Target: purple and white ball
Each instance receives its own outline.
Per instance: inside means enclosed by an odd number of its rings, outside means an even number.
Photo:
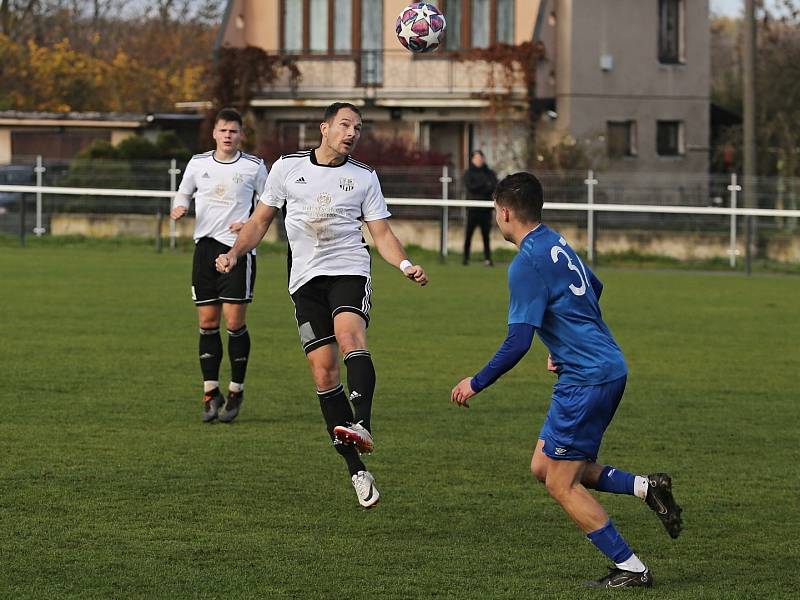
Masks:
[[[396,21],[396,30],[397,36],[402,45],[413,53],[420,53],[434,51],[443,43],[446,24],[444,16],[438,8],[432,4],[421,2],[414,2],[402,10]]]

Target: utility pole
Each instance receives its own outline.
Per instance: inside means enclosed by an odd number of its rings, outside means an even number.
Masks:
[[[744,206],[750,208],[757,208],[757,186],[755,181],[756,171],[756,111],[755,78],[756,29],[755,22],[755,0],[745,0],[743,24],[743,91],[744,183]],[[751,272],[751,264],[757,234],[755,217],[749,215],[745,220],[745,270],[748,276]]]

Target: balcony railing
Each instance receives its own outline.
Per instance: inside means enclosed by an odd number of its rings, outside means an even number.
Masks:
[[[434,96],[443,94],[469,96],[492,93],[524,97],[525,89],[522,76],[518,69],[509,74],[502,65],[478,60],[459,60],[451,53],[439,52],[428,55],[415,55],[403,49],[393,50],[364,50],[345,55],[299,55],[294,59],[301,73],[301,79],[294,85],[286,72],[265,91],[271,94],[290,96],[324,94],[347,91],[355,94],[392,96],[400,94],[416,97]]]

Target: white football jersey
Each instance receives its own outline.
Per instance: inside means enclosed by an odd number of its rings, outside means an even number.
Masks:
[[[263,192],[268,172],[262,159],[240,151],[236,159],[230,162],[221,162],[214,157],[214,151],[193,156],[186,167],[175,200],[175,206],[188,206],[194,194],[196,219],[194,235],[195,242],[204,237],[209,237],[229,246],[233,246],[238,235],[230,231],[229,226],[233,223],[247,221],[253,209],[253,200]]]
[[[390,217],[377,175],[371,167],[350,157],[340,166],[318,165],[313,149],[283,156],[275,162],[269,174],[261,202],[279,209],[285,208],[285,225],[290,248],[291,267],[288,292],[292,293],[309,280],[319,275],[355,275],[370,276],[370,257],[362,231],[362,223]]]

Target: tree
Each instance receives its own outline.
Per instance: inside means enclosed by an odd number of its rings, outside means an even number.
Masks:
[[[252,98],[277,80],[285,73],[293,83],[300,79],[300,71],[291,58],[269,53],[258,47],[248,46],[242,48],[224,47],[219,50],[215,61],[208,63],[204,77],[207,89],[206,97],[212,98],[212,106],[207,112],[202,128],[201,139],[210,140],[216,114],[224,107],[236,107],[245,117],[245,148],[250,149],[258,145],[257,134],[249,123],[248,113]]]
[[[761,10],[758,26],[757,71],[756,87],[758,101],[756,117],[758,168],[759,175],[800,176],[800,162],[797,155],[800,144],[800,16],[790,0],[784,0],[779,11]],[[721,17],[712,20],[712,101],[728,110],[738,114],[742,113],[741,46],[741,20]],[[734,126],[723,132],[713,148],[712,167],[720,170],[731,148],[737,149],[736,155],[741,156],[741,126]]]
[[[147,112],[173,110],[176,102],[196,97],[198,89],[202,89],[205,65],[210,61],[220,4],[209,0],[91,0],[0,0],[0,108],[22,110],[44,110],[62,112],[81,110]]]

